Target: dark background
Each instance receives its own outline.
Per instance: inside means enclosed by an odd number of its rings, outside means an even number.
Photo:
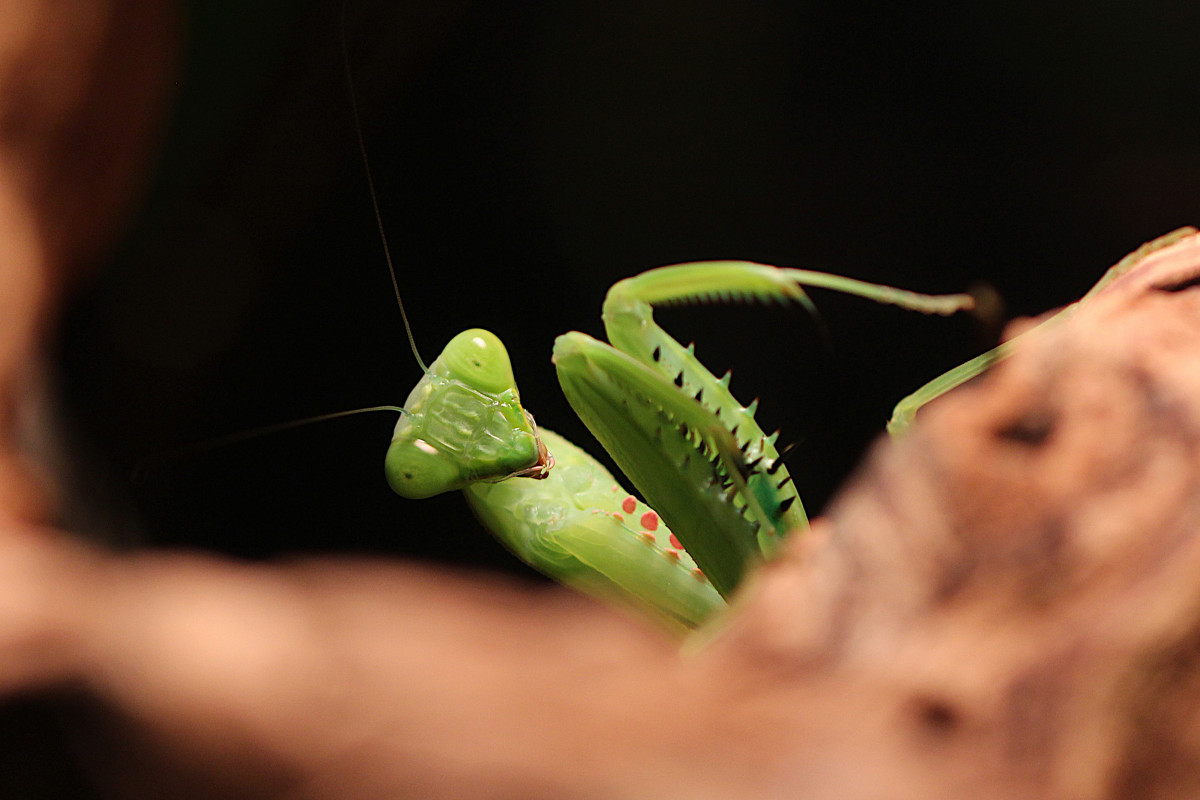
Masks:
[[[603,3],[399,3],[349,0],[346,35],[379,201],[415,334],[426,360],[465,326],[490,327],[509,345],[524,400],[541,422],[598,451],[561,397],[549,358],[554,336],[571,328],[602,336],[598,311],[607,285],[651,266],[698,259],[739,258],[822,269],[926,291],[956,291],[983,280],[998,288],[1013,315],[1037,313],[1075,299],[1113,262],[1149,238],[1200,219],[1200,62],[1194,49],[1200,9],[1192,2],[899,4],[854,2],[616,0]],[[83,446],[71,493],[73,523],[119,541],[197,546],[250,557],[302,552],[392,553],[520,569],[475,523],[455,494],[419,503],[396,498],[383,481],[382,462],[395,416],[364,414],[180,458],[166,457],[179,446],[290,419],[379,403],[401,404],[418,376],[392,296],[358,153],[344,75],[338,3],[191,3],[176,101],[149,198],[112,263],[77,301],[62,338],[63,416]],[[832,345],[800,310],[697,309],[660,316],[717,374],[735,366],[734,391],[744,402],[761,395],[763,425],[801,443],[792,470],[810,507],[819,508],[852,467],[901,395],[989,345],[989,332],[968,320],[933,319],[815,292]]]

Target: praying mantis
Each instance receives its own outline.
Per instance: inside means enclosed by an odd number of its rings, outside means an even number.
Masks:
[[[973,307],[970,295],[924,295],[819,272],[737,261],[716,261],[664,266],[615,283],[601,308],[608,344],[574,331],[558,337],[552,354],[559,383],[570,405],[645,500],[636,497],[581,448],[537,424],[521,402],[508,354],[497,335],[473,328],[456,335],[428,367],[404,403],[384,463],[389,486],[412,500],[460,489],[482,524],[521,559],[560,582],[625,606],[670,627],[687,631],[718,614],[754,564],[773,556],[785,536],[809,524],[801,500],[776,447],[776,434],[766,435],[755,420],[756,404],[741,405],[729,391],[729,377],[717,378],[654,321],[653,310],[658,306],[740,299],[811,304],[803,287],[823,287],[926,313],[948,314]],[[1006,345],[929,384],[899,406],[891,428],[899,432],[920,406],[1004,356]],[[347,58],[347,77],[360,149],[385,250],[387,245],[370,175]],[[395,269],[387,258],[395,289]]]
[[[813,309],[803,287],[822,287],[921,312],[948,315],[974,306],[971,295],[926,295],[820,272],[739,261],[696,262],[656,268],[618,282],[608,291],[602,310],[608,344],[575,331],[558,337],[552,354],[559,383],[573,409],[645,499],[640,501],[584,450],[537,424],[521,402],[507,351],[497,335],[473,328],[456,335],[428,367],[422,362],[404,309],[372,179],[345,42],[343,22],[343,55],[356,135],[387,265],[413,353],[424,374],[404,402],[384,463],[388,484],[401,496],[415,500],[458,489],[486,528],[526,563],[562,583],[632,609],[669,628],[687,631],[719,613],[753,563],[772,556],[787,533],[807,527],[808,518],[776,445],[777,434],[766,435],[755,420],[757,402],[742,406],[729,391],[729,373],[718,379],[652,319],[655,306],[735,300],[796,303]]]
[[[505,347],[495,335],[476,328],[457,335],[427,370],[405,404],[385,460],[388,481],[397,494],[415,498],[461,488],[482,524],[524,561],[561,582],[640,611],[659,622],[687,630],[717,614],[753,563],[772,557],[783,536],[808,526],[802,503],[775,447],[776,435],[765,435],[754,419],[755,404],[741,406],[729,392],[729,376],[719,379],[653,321],[654,306],[720,299],[780,300],[811,304],[802,286],[819,286],[926,313],[948,314],[973,307],[971,295],[924,295],[829,274],[725,260],[660,267],[619,282],[609,290],[602,311],[609,344],[574,331],[558,337],[552,354],[559,381],[573,409],[650,504],[646,505],[622,488],[596,460],[567,440],[538,426],[521,404]],[[1029,331],[932,380],[897,405],[887,430],[900,436],[921,407],[1012,354]],[[1183,228],[1149,242],[1110,268],[1084,297],[1033,328],[1060,322],[1150,254],[1196,232]]]
[[[417,499],[460,488],[480,521],[529,565],[570,586],[635,609],[668,626],[686,629],[702,624],[725,604],[752,563],[772,556],[785,534],[808,526],[804,509],[775,445],[777,434],[766,435],[754,419],[756,403],[743,407],[729,392],[729,375],[719,379],[653,321],[654,306],[734,298],[810,303],[802,286],[820,286],[927,313],[948,314],[972,307],[971,295],[925,295],[825,273],[736,261],[717,261],[659,267],[616,283],[609,291],[602,310],[609,344],[573,331],[555,341],[553,359],[561,387],[575,411],[645,498],[645,504],[627,491],[591,456],[565,439],[538,426],[522,405],[506,350],[496,335],[477,328],[458,334],[427,369],[405,403],[384,462],[388,482],[399,495]]]

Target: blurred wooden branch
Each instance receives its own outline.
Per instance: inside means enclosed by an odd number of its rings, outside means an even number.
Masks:
[[[84,686],[118,715],[96,762],[114,765],[97,778],[128,796],[479,797],[1026,798],[1193,797],[1200,789],[1196,652],[1200,634],[1200,451],[1200,248],[1198,235],[1153,255],[1065,323],[1036,334],[1011,360],[926,408],[908,437],[881,443],[823,521],[756,577],[727,618],[679,653],[666,641],[578,597],[412,567],[326,560],[261,568],[172,554],[118,557],[82,553],[60,542],[58,554],[0,582],[39,623],[25,658],[39,658],[45,675]],[[30,676],[8,648],[8,681],[30,683]]]
[[[101,258],[119,230],[146,169],[172,71],[174,4],[140,0],[8,0],[0,3],[0,167],[0,268],[4,280],[0,299],[0,497],[0,508],[21,517],[45,514],[45,489],[28,480],[29,464],[16,453],[14,426],[20,398],[25,395],[43,338],[51,332],[54,315],[69,284]]]
[[[105,725],[81,731],[96,781],[117,796],[379,797],[998,798],[1193,797],[1200,793],[1200,669],[1200,542],[1200,288],[1200,236],[1153,255],[1065,324],[1039,334],[1001,367],[933,404],[903,441],[881,443],[826,518],[755,578],[726,620],[679,653],[655,634],[568,593],[385,563],[330,561],[255,567],[178,554],[115,555],[87,549],[64,534],[28,525],[41,504],[12,444],[12,411],[68,278],[95,261],[117,227],[149,148],[173,39],[166,3],[6,2],[0,51],[0,257],[6,287],[0,298],[0,509],[0,689],[10,693],[60,686],[79,688],[108,712]]]
[[[880,445],[831,510],[827,534],[800,541],[786,560],[769,568],[719,649],[742,670],[777,670],[780,692],[822,682],[863,711],[855,720],[838,719],[844,738],[827,731],[815,742],[824,763],[873,765],[870,770],[827,771],[822,797],[1192,797],[1200,794],[1200,696],[1194,691],[1200,676],[1200,344],[1200,236],[1193,235],[1151,256],[1080,309],[1074,319],[1036,334],[1013,358],[926,408],[910,437]],[[869,687],[869,705],[860,701],[855,685]]]

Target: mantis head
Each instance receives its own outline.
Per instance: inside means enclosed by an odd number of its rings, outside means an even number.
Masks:
[[[521,405],[508,354],[499,338],[487,330],[471,329],[454,336],[410,394],[386,455],[385,470],[390,487],[404,498],[419,499],[462,488],[477,481],[499,481],[514,477],[545,477],[554,462],[538,435],[533,418]]]

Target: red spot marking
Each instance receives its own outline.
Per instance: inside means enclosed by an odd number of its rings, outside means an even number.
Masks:
[[[702,571],[698,568],[693,569],[691,574],[698,580],[702,582],[706,581],[706,577]]]
[[[680,557],[678,552],[673,550],[662,550],[664,556],[668,558],[668,560],[675,562],[679,561]]]
[[[653,534],[643,531],[639,534],[647,544],[652,545],[656,545],[656,540]]]
[[[632,496],[627,496],[622,502],[622,508],[626,513],[631,514],[636,510],[636,499]]]
[[[620,523],[624,523],[624,519],[621,514],[613,513],[612,515],[613,519],[614,519]]]
[[[641,516],[640,520],[641,524],[646,530],[653,531],[657,529],[659,522],[657,514],[652,511],[647,511]]]
[[[671,546],[677,549],[682,550],[683,548],[681,544],[673,532],[670,536],[670,542]]]

